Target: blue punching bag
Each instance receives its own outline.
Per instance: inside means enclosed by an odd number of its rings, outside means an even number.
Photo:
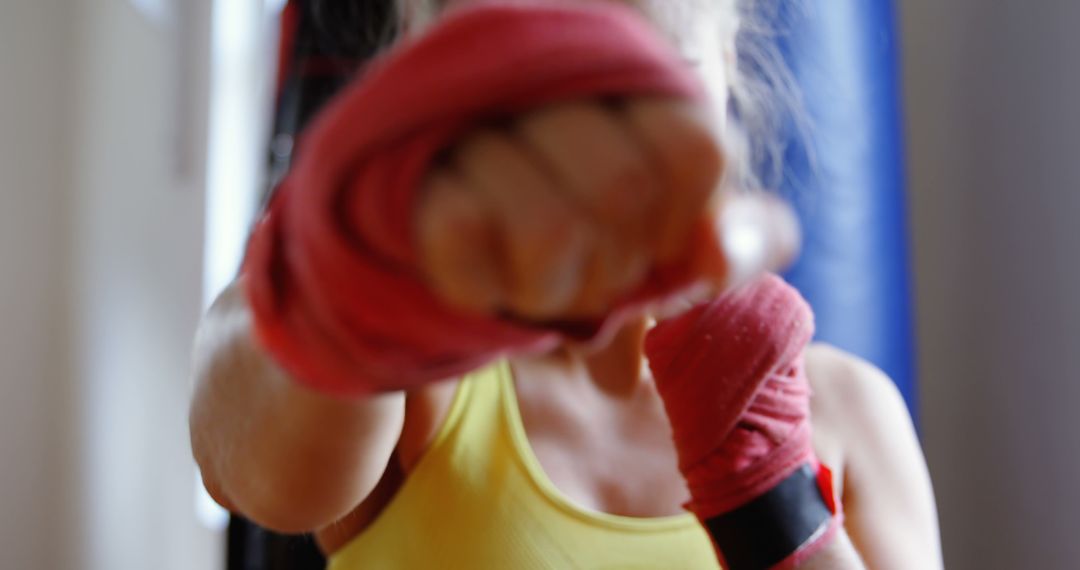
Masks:
[[[801,132],[794,128],[786,149],[782,191],[794,204],[804,227],[804,248],[800,259],[786,276],[815,307],[819,339],[861,356],[883,369],[899,386],[915,418],[916,406],[908,259],[903,144],[894,15],[891,0],[807,0],[779,15],[782,21],[777,26],[781,50],[803,96],[809,127]]]

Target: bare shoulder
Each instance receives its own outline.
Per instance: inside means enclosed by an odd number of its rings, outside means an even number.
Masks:
[[[861,475],[866,467],[883,464],[901,449],[914,449],[919,452],[906,459],[924,465],[912,420],[902,396],[890,378],[874,365],[858,357],[827,344],[815,343],[806,350],[806,371],[812,389],[811,414],[815,432],[815,443],[822,453],[822,459],[843,470],[845,482]]]
[[[867,450],[875,449],[875,433],[913,432],[903,399],[890,379],[873,364],[828,344],[816,343],[807,348],[805,355],[806,371],[812,390],[811,413],[814,429],[814,444],[819,458],[837,473],[837,491],[842,493],[850,474],[850,463],[865,459]]]
[[[815,422],[821,421],[832,425],[838,422],[853,427],[870,423],[894,428],[911,427],[911,420],[902,396],[891,379],[876,366],[856,356],[825,343],[815,343],[806,350],[806,370],[813,391],[812,406]]]
[[[406,474],[410,473],[429,447],[445,420],[460,381],[456,379],[431,384],[409,391],[406,395],[406,400],[404,424],[397,448],[401,464]]]
[[[890,378],[871,363],[831,346],[816,343],[806,351],[806,371],[813,391],[811,410],[815,433],[815,446],[824,462],[838,470],[843,482],[841,495],[847,518],[845,526],[868,566],[874,568],[940,568],[941,559],[936,509],[929,474],[913,423],[902,396]]]

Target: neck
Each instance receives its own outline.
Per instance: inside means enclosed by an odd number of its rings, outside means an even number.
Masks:
[[[591,380],[603,391],[615,396],[627,396],[633,394],[642,382],[643,342],[647,327],[647,320],[643,318],[631,322],[624,326],[606,347],[582,356]]]

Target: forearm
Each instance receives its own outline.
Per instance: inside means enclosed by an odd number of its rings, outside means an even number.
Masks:
[[[333,398],[313,392],[296,383],[265,354],[251,336],[250,314],[240,288],[234,285],[219,298],[202,322],[196,341],[194,358],[196,385],[190,420],[193,451],[209,488],[224,502],[263,525],[284,531],[306,531],[336,520],[361,501],[378,482],[400,434],[404,413],[403,392],[353,400]]]
[[[793,567],[802,570],[862,570],[866,568],[845,530],[840,529],[832,542],[825,546],[818,552],[810,557],[801,564]]]
[[[874,366],[831,347],[817,344],[808,354],[811,385],[814,390],[813,411],[816,435],[823,446],[840,450],[833,461],[843,472],[842,498],[845,526],[852,542],[867,566],[875,568],[915,568],[931,570],[943,568],[934,495],[929,474],[913,423],[904,401],[892,380]]]

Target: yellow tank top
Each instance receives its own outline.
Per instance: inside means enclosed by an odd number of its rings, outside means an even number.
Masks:
[[[474,569],[718,569],[709,537],[690,514],[658,518],[637,518],[598,513],[577,505],[559,491],[545,475],[528,442],[520,416],[509,364],[503,362],[462,379],[445,422],[431,445],[392,500],[371,526],[332,557],[327,570]]]

